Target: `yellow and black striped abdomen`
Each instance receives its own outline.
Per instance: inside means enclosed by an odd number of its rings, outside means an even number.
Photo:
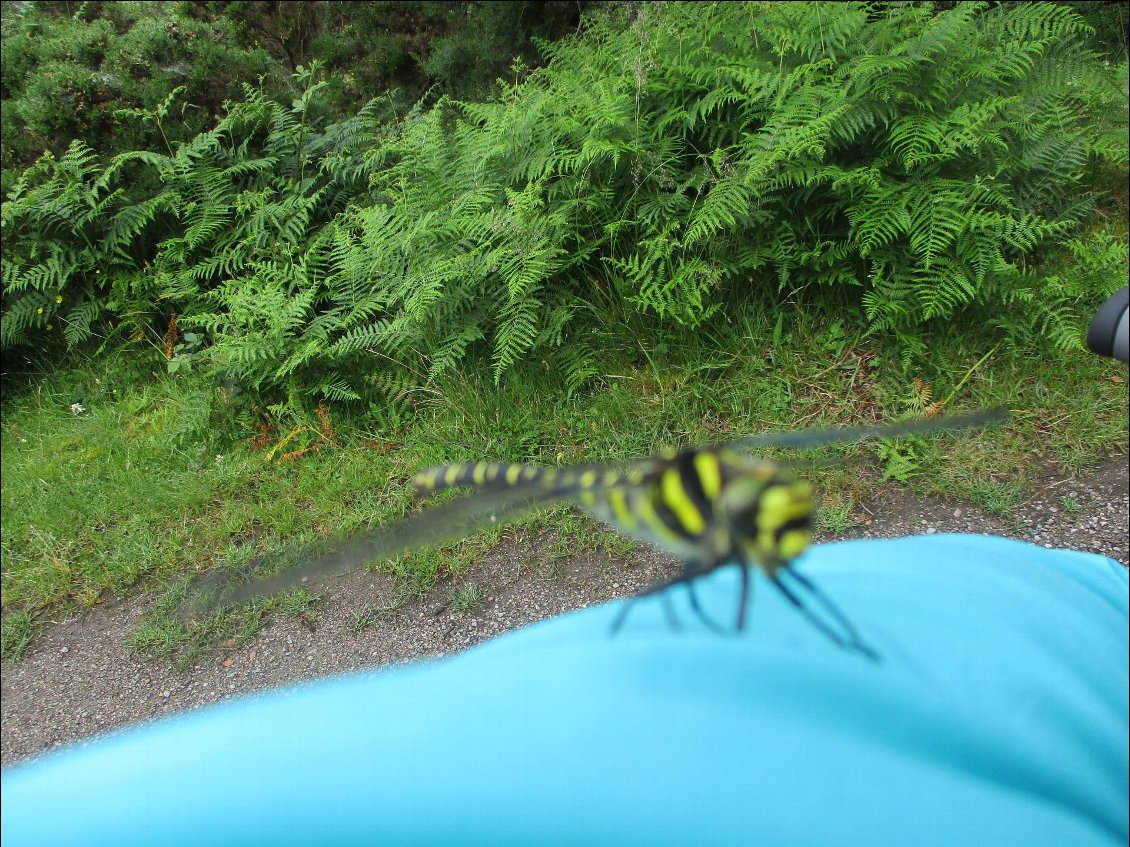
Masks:
[[[497,489],[518,486],[537,487],[559,493],[563,497],[587,491],[595,491],[613,486],[631,485],[642,480],[632,471],[623,472],[613,469],[580,467],[566,468],[554,468],[540,465],[484,462],[452,464],[425,469],[414,476],[414,485],[417,496],[425,496],[452,487],[466,486],[483,489]]]
[[[667,451],[655,458],[646,460],[622,474],[611,484],[578,490],[572,497],[587,511],[611,524],[626,534],[653,544],[697,565],[713,565],[732,558],[733,546],[727,527],[719,522],[717,510],[718,499],[731,472],[726,451],[714,447],[677,451]]]
[[[624,476],[629,483],[601,491],[581,492],[578,499],[595,513],[633,535],[651,541],[685,558],[700,559],[717,546],[714,537],[717,529],[715,502],[723,483],[723,470],[714,450],[686,450],[679,452],[670,451],[643,463]]]
[[[510,486],[523,482],[529,483],[540,479],[546,469],[540,466],[486,462],[474,462],[453,464],[429,468],[418,472],[413,480],[416,494],[422,497],[451,487],[468,486],[483,488],[493,488]]]

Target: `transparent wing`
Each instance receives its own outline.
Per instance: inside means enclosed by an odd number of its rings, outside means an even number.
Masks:
[[[537,486],[519,486],[507,489],[477,493],[427,508],[391,524],[344,539],[336,544],[311,551],[310,557],[295,567],[268,577],[256,579],[214,571],[197,583],[195,610],[200,613],[297,587],[307,587],[358,568],[370,562],[387,559],[416,548],[442,543],[464,537],[500,521],[513,518],[533,508],[562,498],[562,493]]]
[[[731,442],[728,446],[734,449],[747,450],[770,446],[777,446],[802,448],[840,442],[896,437],[911,434],[979,428],[1004,422],[1010,417],[1008,410],[1002,407],[974,413],[921,421],[913,421],[884,425],[791,431],[748,437]]]

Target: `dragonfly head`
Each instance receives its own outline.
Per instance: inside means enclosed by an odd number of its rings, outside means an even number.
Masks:
[[[719,494],[718,503],[720,516],[725,523],[736,552],[749,562],[756,562],[770,575],[800,554],[810,544],[813,507],[812,489],[807,482],[775,476],[767,480],[744,475],[728,482]]]

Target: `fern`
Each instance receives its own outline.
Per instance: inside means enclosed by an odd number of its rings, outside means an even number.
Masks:
[[[567,391],[571,393],[575,392],[600,373],[597,366],[597,355],[591,346],[585,342],[573,341],[572,343],[558,347],[553,354],[554,365],[563,376]]]
[[[538,313],[540,304],[538,300],[528,294],[522,298],[513,300],[501,313],[499,325],[494,340],[492,358],[496,382],[508,368],[520,359],[522,354],[533,347],[538,331]]]
[[[570,391],[597,375],[584,327],[636,312],[695,328],[726,304],[829,288],[914,358],[927,348],[923,333],[930,324],[977,308],[994,315],[1014,338],[1042,332],[1059,344],[1087,298],[1066,289],[1066,269],[1043,293],[1026,268],[1079,234],[1095,199],[1080,187],[1097,161],[1127,162],[1125,64],[1109,69],[1085,51],[1086,24],[1064,5],[963,3],[939,10],[926,4],[653,4],[625,23],[614,8],[587,18],[585,36],[543,46],[552,63],[483,103],[422,102],[398,122],[380,125],[375,103],[345,121],[327,123],[318,66],[296,73],[294,99],[280,103],[249,87],[212,129],[163,153],[133,151],[104,164],[81,144],[28,170],[4,207],[2,345],[42,344],[48,323],[61,326],[68,343],[80,343],[108,316],[139,332],[154,315],[176,311],[181,325],[207,334],[210,366],[297,408],[312,397],[382,404],[406,395],[380,374],[408,372],[416,388],[455,370],[468,356],[489,356],[496,381],[533,356],[558,369]]]

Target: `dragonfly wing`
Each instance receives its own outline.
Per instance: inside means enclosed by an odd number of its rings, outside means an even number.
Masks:
[[[514,518],[531,509],[561,498],[558,493],[535,486],[523,486],[470,495],[421,510],[389,525],[355,535],[320,551],[314,550],[306,560],[295,567],[267,577],[255,579],[214,572],[200,581],[196,593],[201,611],[219,608],[298,587],[307,587],[358,568],[370,562],[391,558],[413,549],[454,540],[484,529],[495,522]]]
[[[883,425],[807,430],[765,434],[736,440],[727,445],[734,449],[747,450],[771,446],[803,448],[839,442],[896,437],[910,434],[949,431],[982,427],[1003,422],[1010,417],[1008,409],[996,408],[980,412],[943,418]]]

